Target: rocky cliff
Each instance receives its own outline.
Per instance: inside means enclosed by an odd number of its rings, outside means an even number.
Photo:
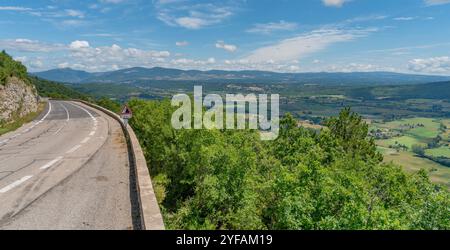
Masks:
[[[24,116],[32,112],[36,112],[38,108],[38,96],[35,87],[16,77],[8,77],[5,83],[0,83],[0,125],[9,122],[13,120]]]

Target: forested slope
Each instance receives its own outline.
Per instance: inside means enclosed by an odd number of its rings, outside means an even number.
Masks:
[[[134,112],[134,118],[130,121],[144,149],[166,225],[169,229],[450,229],[449,216],[450,198],[447,189],[430,183],[426,172],[422,171],[412,175],[405,174],[399,166],[382,163],[382,156],[376,152],[374,141],[367,138],[368,127],[357,114],[344,110],[339,117],[330,119],[327,124],[329,128],[318,133],[297,127],[296,121],[288,114],[282,121],[280,136],[277,140],[269,142],[260,141],[258,131],[202,130],[173,130],[170,123],[171,115],[174,110],[169,101],[151,101],[133,100],[129,103]]]

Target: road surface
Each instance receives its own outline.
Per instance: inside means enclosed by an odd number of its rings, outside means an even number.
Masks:
[[[119,123],[105,114],[78,102],[49,101],[45,111],[33,122],[24,126],[16,131],[0,137],[0,229],[136,229],[136,219],[131,179],[128,155],[126,143]]]

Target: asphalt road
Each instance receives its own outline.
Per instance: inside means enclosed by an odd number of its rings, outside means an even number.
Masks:
[[[133,199],[129,162],[126,143],[119,123],[105,114],[77,102],[50,101],[45,111],[33,122],[24,126],[16,131],[0,137],[0,229],[136,229]]]

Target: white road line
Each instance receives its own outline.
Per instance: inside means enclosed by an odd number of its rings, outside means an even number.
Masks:
[[[44,165],[45,166],[40,167],[41,170],[45,170],[45,169],[49,168],[55,164],[59,161],[62,160],[63,157],[60,156]]]
[[[86,112],[91,118],[94,122],[94,125],[97,121],[96,118],[86,109],[76,104],[72,103],[70,103],[70,104],[79,108]]]
[[[0,193],[5,193],[18,186],[23,183],[29,179],[33,177],[34,176],[28,175],[30,176],[25,176],[18,180],[5,187],[1,189],[0,188]]]
[[[89,135],[91,138],[94,134],[95,135],[97,128],[98,121],[97,120],[89,111],[81,106],[74,103],[70,102],[70,104],[79,108],[86,112],[91,118],[94,122],[94,126],[92,131],[91,131]]]
[[[68,109],[64,106],[66,105],[60,104],[63,109],[65,110],[66,114],[66,124],[58,129],[53,135],[56,135],[66,126],[70,119],[70,115]]]
[[[66,152],[66,154],[70,154],[75,152],[76,151],[80,148],[81,148],[82,145],[77,145],[73,147],[73,148]]]
[[[81,144],[83,144],[87,143],[90,139],[90,137],[86,137],[82,142],[81,140]]]
[[[66,112],[67,117],[66,121],[67,123],[70,119],[70,115],[68,109],[64,106],[66,105],[61,104],[61,105]]]
[[[38,122],[41,123],[47,118],[50,113],[52,109],[52,105],[51,102],[47,102],[49,103],[49,109],[45,116]]]

